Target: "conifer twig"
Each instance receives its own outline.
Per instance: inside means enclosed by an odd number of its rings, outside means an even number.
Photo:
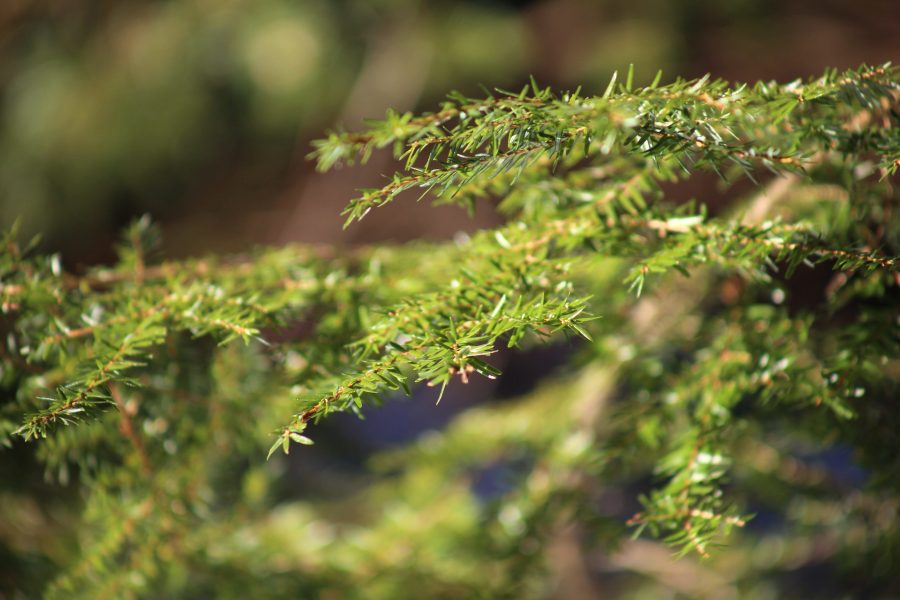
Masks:
[[[127,403],[125,403],[119,390],[118,384],[110,383],[109,386],[110,394],[120,414],[120,431],[129,441],[134,448],[138,456],[143,473],[148,478],[152,476],[153,472],[152,464],[146,450],[146,448],[140,436],[135,430],[131,419],[133,412]]]

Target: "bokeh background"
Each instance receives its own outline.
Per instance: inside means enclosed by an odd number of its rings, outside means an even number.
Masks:
[[[181,257],[216,252],[243,252],[256,245],[295,242],[336,244],[395,243],[417,238],[443,239],[500,221],[489,204],[472,217],[453,207],[432,208],[405,197],[344,231],[339,213],[356,188],[377,186],[396,167],[387,156],[377,156],[367,165],[320,175],[307,159],[311,141],[332,128],[357,128],[391,108],[402,111],[433,110],[451,89],[478,96],[483,88],[519,89],[532,74],[542,85],[601,93],[613,71],[634,64],[637,82],[648,81],[662,68],[663,81],[706,74],[737,81],[788,80],[820,74],[827,67],[843,68],[900,59],[900,8],[896,0],[541,0],[0,0],[0,227],[19,219],[26,234],[42,233],[44,252],[60,252],[69,269],[110,261],[121,227],[146,212],[162,225],[167,257]],[[292,457],[286,487],[296,497],[338,495],[366,482],[365,460],[373,451],[401,443],[442,424],[467,406],[524,392],[566,359],[567,347],[554,347],[503,357],[505,376],[497,382],[483,381],[453,392],[437,407],[430,401],[389,404],[371,413],[365,425],[342,417],[321,426],[316,447]],[[689,192],[703,198],[703,188]]]
[[[147,212],[164,225],[169,256],[243,250],[254,244],[302,242],[349,243],[443,237],[491,222],[489,206],[473,221],[451,207],[437,212],[406,201],[343,233],[338,212],[357,187],[377,185],[394,167],[383,157],[364,168],[318,176],[306,159],[312,140],[331,127],[355,128],[390,109],[430,110],[452,89],[479,95],[481,87],[519,88],[533,74],[541,84],[600,92],[613,71],[634,63],[638,79],[649,80],[662,68],[666,79],[708,73],[733,80],[790,79],[818,74],[828,66],[842,68],[900,58],[900,14],[895,0],[685,0],[468,0],[1,0],[0,5],[0,226],[20,217],[27,233],[42,232],[47,251],[60,251],[70,267],[109,260],[118,230],[135,216]]]

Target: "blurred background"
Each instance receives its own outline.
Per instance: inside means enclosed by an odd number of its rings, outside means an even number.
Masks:
[[[649,80],[662,68],[665,80],[711,74],[733,80],[790,79],[820,74],[826,66],[841,68],[900,59],[900,15],[895,0],[752,0],[667,2],[663,0],[431,0],[1,0],[0,5],[0,227],[20,218],[26,233],[42,232],[46,251],[61,251],[70,268],[110,260],[112,243],[123,225],[146,211],[163,224],[168,256],[244,250],[253,245],[290,242],[351,243],[449,237],[457,231],[487,225],[497,218],[485,209],[473,221],[455,208],[432,209],[402,201],[344,232],[339,211],[358,187],[375,186],[395,167],[382,156],[367,166],[320,176],[306,159],[311,141],[332,127],[359,128],[364,118],[382,117],[387,109],[430,110],[452,89],[480,96],[482,87],[518,88],[533,74],[541,84],[600,92],[613,71],[634,63],[638,79]]]
[[[845,68],[900,59],[900,11],[895,0],[683,0],[469,0],[0,0],[0,228],[19,218],[26,235],[42,232],[44,252],[60,252],[70,270],[113,260],[113,245],[124,225],[147,212],[163,227],[166,256],[181,257],[216,252],[243,252],[256,245],[295,242],[336,244],[395,243],[417,238],[440,239],[496,223],[500,218],[486,205],[472,219],[455,207],[434,208],[403,198],[344,231],[340,211],[358,188],[376,186],[396,168],[389,157],[376,155],[368,165],[319,175],[306,158],[312,141],[332,128],[360,128],[366,118],[381,118],[387,109],[432,111],[451,89],[482,96],[484,88],[519,89],[532,74],[541,85],[601,93],[613,71],[634,64],[637,82],[648,81],[662,68],[663,81],[706,74],[738,81],[819,76],[826,67]],[[505,376],[496,382],[479,379],[463,391],[451,389],[439,408],[428,398],[373,410],[364,425],[351,416],[322,424],[314,448],[290,458],[289,495],[338,495],[363,476],[365,459],[376,450],[410,440],[424,430],[440,426],[462,409],[487,399],[520,395],[567,358],[570,347],[554,347],[503,357]]]

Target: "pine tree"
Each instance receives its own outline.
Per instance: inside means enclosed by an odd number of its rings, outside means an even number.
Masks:
[[[473,210],[477,199],[496,200],[505,224],[448,242],[335,249],[309,246],[260,249],[242,256],[161,260],[158,229],[145,217],[124,233],[116,264],[73,275],[11,231],[3,238],[0,279],[4,334],[0,434],[5,445],[0,503],[0,570],[5,594],[59,598],[182,597],[544,597],[576,590],[580,578],[611,570],[625,573],[611,587],[632,593],[668,587],[688,596],[796,594],[798,569],[822,568],[822,588],[803,588],[802,596],[900,593],[900,454],[898,448],[900,381],[900,226],[896,174],[900,161],[900,71],[888,64],[779,84],[735,85],[708,77],[635,87],[631,70],[597,96],[530,87],[476,99],[454,94],[432,114],[391,113],[362,132],[335,132],[317,143],[313,155],[323,171],[388,150],[404,165],[382,188],[364,190],[345,209],[348,226],[407,191]],[[440,402],[447,386],[502,376],[493,359],[502,348],[531,348],[541,344],[566,344],[567,365],[523,397],[466,411],[444,431],[375,458],[376,482],[345,497],[292,499],[283,492],[285,455],[314,443],[320,421],[401,396]],[[724,201],[672,201],[687,180],[716,173]],[[475,483],[489,469],[502,489],[483,492]],[[582,557],[585,566],[564,576],[566,551]],[[655,540],[683,558],[670,566]]]

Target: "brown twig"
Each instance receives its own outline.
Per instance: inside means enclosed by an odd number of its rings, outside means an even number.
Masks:
[[[143,474],[148,477],[153,476],[153,471],[149,457],[142,439],[135,430],[131,418],[137,409],[128,406],[124,401],[116,383],[110,383],[109,388],[110,394],[116,405],[120,414],[120,418],[119,431],[129,440],[136,451],[141,464]]]

